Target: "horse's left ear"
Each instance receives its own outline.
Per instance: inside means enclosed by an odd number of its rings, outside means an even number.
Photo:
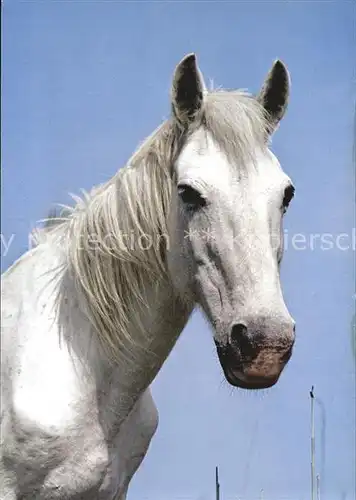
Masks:
[[[288,105],[290,90],[290,75],[285,65],[280,60],[276,60],[273,65],[267,76],[260,92],[257,97],[257,99],[266,111],[270,122],[270,133],[273,133],[278,126],[286,111]]]
[[[175,69],[171,92],[172,107],[173,113],[178,122],[181,126],[186,127],[195,120],[202,108],[203,104],[203,94],[205,90],[205,85],[201,74],[197,65],[195,54],[187,54],[180,62]]]

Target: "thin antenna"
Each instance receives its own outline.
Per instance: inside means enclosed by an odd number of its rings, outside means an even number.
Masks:
[[[216,492],[216,500],[220,500],[220,488],[218,472],[218,467],[216,466],[215,474]]]
[[[318,473],[316,477],[316,482],[317,496],[317,500],[320,500],[320,476]]]
[[[321,467],[319,476],[319,480],[320,496],[323,491],[323,486],[325,474],[324,475],[325,469],[325,456],[326,436],[325,432],[326,426],[326,413],[325,406],[323,402],[319,397],[315,396],[315,402],[319,407],[321,414],[321,432],[320,436],[321,450]]]
[[[315,471],[315,438],[314,415],[314,387],[313,385],[310,392],[311,406],[311,500],[315,500],[315,489],[314,485]]]

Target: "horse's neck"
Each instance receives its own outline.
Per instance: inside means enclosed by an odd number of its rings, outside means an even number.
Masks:
[[[176,295],[172,286],[165,281],[153,283],[149,278],[143,285],[145,289],[144,295],[148,299],[144,307],[140,304],[133,301],[131,315],[135,318],[129,331],[132,342],[132,359],[122,360],[117,364],[110,363],[97,338],[83,312],[86,309],[81,307],[82,298],[78,292],[68,274],[64,279],[63,293],[69,298],[62,310],[62,318],[70,318],[70,323],[66,329],[67,342],[75,354],[94,374],[97,388],[103,395],[102,406],[115,407],[115,412],[123,415],[130,410],[137,399],[151,383],[157,374],[173,347],[189,318],[194,306],[193,302],[184,300]],[[142,340],[142,332],[146,333]]]
[[[89,203],[72,220],[71,230],[74,237],[74,246],[70,245],[69,262],[78,264],[73,266],[73,281],[68,281],[68,297],[76,296],[83,312],[87,311],[87,323],[97,324],[95,335],[78,335],[78,329],[73,329],[73,342],[75,335],[79,350],[85,350],[91,336],[94,340],[93,361],[105,366],[105,345],[112,347],[111,351],[116,357],[117,362],[105,377],[126,390],[141,393],[151,382],[158,372],[186,323],[194,305],[179,298],[163,269],[165,264],[160,258],[161,253],[156,243],[147,251],[135,244],[133,249],[120,244],[120,233],[139,235],[140,231],[153,236],[159,233],[165,223],[163,219],[167,201],[161,207],[155,196],[148,196],[152,186],[144,185],[146,179],[145,172],[138,169],[127,170],[123,179],[110,182],[94,192]],[[115,256],[102,245],[104,256],[99,252],[93,252],[89,245],[77,253],[78,245],[88,237],[104,242],[108,233],[115,250]],[[147,200],[139,205],[131,199],[136,190],[146,194]],[[155,200],[146,214],[146,203],[150,203]],[[101,345],[104,351],[95,350],[95,345]],[[161,178],[158,183],[169,182]],[[134,212],[133,206],[137,206],[138,213]],[[70,317],[74,310],[68,309]],[[81,322],[85,324],[85,313]],[[90,289],[89,295],[84,291]],[[79,287],[74,285],[75,279]]]
[[[133,329],[130,333],[133,339],[133,353],[134,363],[129,363],[123,367],[119,366],[118,373],[125,386],[133,386],[141,391],[145,389],[152,381],[157,374],[170,352],[183,329],[192,311],[193,305],[185,302],[174,294],[173,290],[165,284],[157,284],[147,283],[147,296],[150,296],[144,309],[133,306],[132,315],[139,315],[139,322],[143,325],[140,333],[135,332],[135,323],[133,323]],[[135,340],[138,335],[142,335],[143,330],[145,333],[144,341],[140,340],[140,347],[134,348]]]
[[[136,372],[131,375],[125,382],[143,390],[151,383],[159,371],[175,344],[180,334],[185,326],[192,311],[193,304],[187,304],[173,294],[172,290],[168,290],[163,286],[160,290],[159,285],[152,294],[152,298],[148,306],[146,314],[141,320],[147,333],[147,343],[143,344],[137,355]],[[147,346],[147,352],[143,351]]]

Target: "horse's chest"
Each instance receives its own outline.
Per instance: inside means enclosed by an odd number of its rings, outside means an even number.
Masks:
[[[81,446],[78,442],[77,449],[68,455],[64,461],[51,471],[46,478],[42,487],[43,493],[43,500],[61,499],[76,500],[82,498],[89,500],[97,500],[100,488],[106,476],[109,465],[109,454],[105,443],[92,443],[88,442]],[[110,496],[104,500],[111,500]]]
[[[19,497],[25,500],[53,500],[57,499],[76,500],[83,498],[90,500],[97,500],[100,488],[107,475],[110,463],[110,454],[106,442],[97,425],[78,430],[74,428],[61,435],[50,434],[42,431],[35,427],[25,426],[18,423],[11,428],[13,432],[7,434],[6,451],[7,462],[12,464],[17,476],[16,480]],[[108,489],[112,488],[115,492],[115,485],[108,484]],[[111,500],[111,495],[103,498]]]

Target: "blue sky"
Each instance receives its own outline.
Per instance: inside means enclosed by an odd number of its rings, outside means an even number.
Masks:
[[[2,158],[3,172],[2,211],[2,270],[9,266],[26,248],[28,231],[47,213],[50,205],[69,202],[68,192],[78,193],[108,179],[122,166],[139,144],[169,114],[169,89],[175,64],[188,52],[195,51],[205,78],[227,88],[247,88],[256,93],[275,57],[283,59],[291,72],[292,88],[289,111],[273,141],[273,150],[296,185],[296,197],[285,222],[290,244],[285,254],[282,275],[286,301],[297,323],[296,351],[277,387],[263,393],[234,392],[223,380],[208,326],[200,313],[195,313],[153,385],[153,393],[160,412],[160,426],[143,465],[131,485],[129,500],[214,500],[214,467],[219,464],[222,500],[257,499],[262,487],[265,500],[307,500],[310,487],[309,401],[308,392],[313,383],[325,409],[323,427],[320,406],[316,409],[317,441],[317,470],[321,475],[322,500],[355,499],[355,366],[350,347],[350,328],[355,305],[354,250],[322,249],[315,236],[315,246],[300,250],[291,248],[293,234],[349,234],[349,244],[355,223],[354,208],[355,198],[352,157],[356,39],[355,34],[356,11],[354,2],[222,2],[15,1],[5,0],[3,8]],[[4,245],[13,237],[7,253]]]

